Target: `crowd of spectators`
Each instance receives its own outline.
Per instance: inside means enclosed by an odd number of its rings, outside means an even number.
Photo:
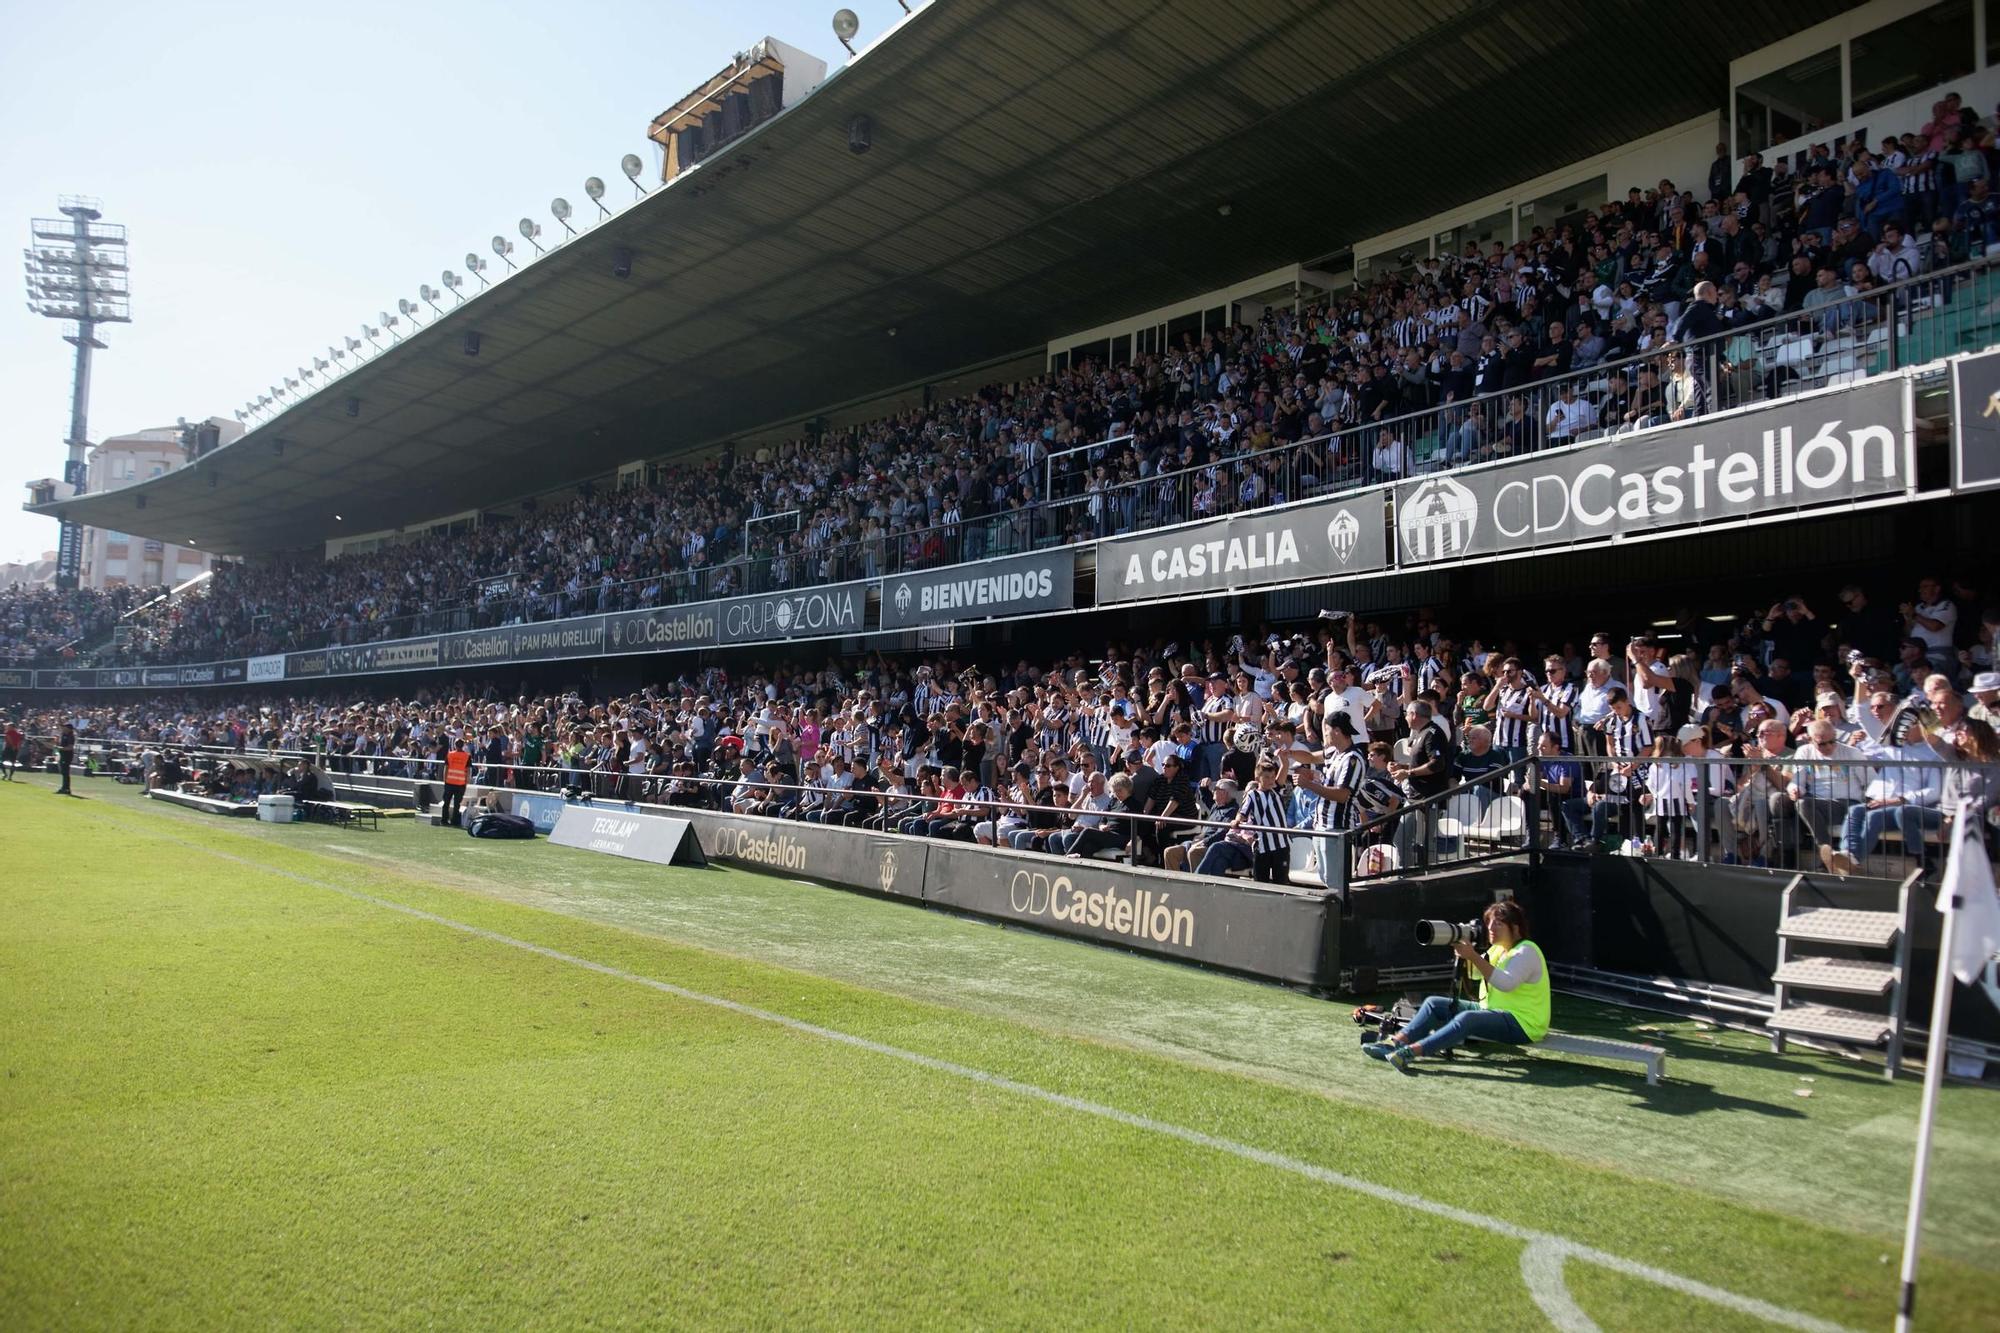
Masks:
[[[657,468],[643,484],[587,492],[464,532],[430,535],[363,554],[224,566],[204,591],[164,608],[109,661],[216,659],[859,578],[1283,502],[1326,491],[1672,421],[1782,388],[1809,371],[1797,358],[1768,365],[1740,341],[1763,326],[1849,339],[1907,312],[1878,288],[1983,253],[2000,231],[1994,132],[1951,95],[1919,130],[1870,145],[1810,144],[1774,160],[1717,158],[1703,197],[1666,179],[1509,244],[1467,242],[1458,254],[1419,259],[1298,311],[1280,309],[1113,367],[1087,358],[1044,376],[808,438]]]
[[[1295,835],[1333,855],[1332,834],[1423,856],[1430,799],[1464,788],[1482,799],[1532,792],[1552,840],[1599,850],[1651,830],[1650,854],[1690,855],[1704,826],[1716,859],[1787,865],[1814,854],[1843,874],[1868,861],[1891,829],[1916,850],[1965,796],[1984,819],[2000,798],[2000,677],[1993,656],[2000,615],[1974,587],[1925,579],[1904,601],[1875,600],[1857,584],[1837,590],[1838,611],[1793,595],[1734,625],[1681,614],[1671,627],[1524,646],[1505,638],[1458,638],[1427,608],[1396,624],[1329,612],[1305,631],[1188,644],[1106,645],[1102,657],[978,664],[944,658],[829,661],[816,670],[708,670],[620,698],[503,696],[494,685],[391,698],[281,698],[216,693],[132,703],[77,703],[27,719],[29,732],[46,735],[67,718],[89,741],[137,744],[157,757],[198,749],[312,752],[333,768],[436,781],[450,741],[467,740],[479,785],[520,786],[890,829],[1077,856],[1113,851],[1147,864],[1284,879]]]
[[[109,636],[120,617],[160,591],[122,587],[101,593],[84,590],[62,591],[47,585],[15,585],[0,589],[0,665],[56,665],[75,660],[81,651]]]

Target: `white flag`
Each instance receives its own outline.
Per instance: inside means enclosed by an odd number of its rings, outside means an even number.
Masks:
[[[1970,802],[1963,802],[1956,813],[1952,828],[1952,843],[1937,903],[1940,912],[1957,911],[1953,956],[1945,962],[1958,980],[1966,985],[1979,985],[1988,963],[2000,949],[2000,900],[1996,895],[1991,866],[1985,851],[1976,809]],[[1988,994],[1999,1005],[2000,997],[1989,990]]]

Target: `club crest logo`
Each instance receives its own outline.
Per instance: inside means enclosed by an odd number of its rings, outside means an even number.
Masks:
[[[1425,561],[1462,556],[1468,549],[1477,525],[1478,501],[1470,490],[1449,477],[1435,477],[1420,483],[1398,507],[1398,529],[1406,555],[1412,560]]]
[[[1327,537],[1331,548],[1338,562],[1344,566],[1349,563],[1355,551],[1360,535],[1360,523],[1350,510],[1341,508],[1327,526]]]

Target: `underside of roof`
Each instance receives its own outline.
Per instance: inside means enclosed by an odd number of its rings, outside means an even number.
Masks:
[[[1793,7],[1685,0],[1668,12],[1633,0],[1415,0],[1389,7],[1352,0],[1256,0],[1228,7],[1192,0],[936,0],[785,114],[196,465],[136,487],[57,503],[37,511],[231,554],[284,550],[487,506],[986,360],[1383,233],[1723,106],[1729,60],[1786,34],[1802,21]],[[849,152],[848,123],[860,114],[873,122],[872,151]],[[631,252],[630,278],[612,276],[618,250]]]

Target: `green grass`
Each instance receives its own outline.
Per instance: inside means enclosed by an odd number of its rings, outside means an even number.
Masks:
[[[1630,1073],[1547,1059],[1481,1059],[1407,1079],[1359,1058],[1343,1009],[1269,987],[745,872],[665,870],[545,845],[486,844],[401,821],[372,834],[227,822],[147,804],[102,781],[65,802],[33,782],[0,785],[0,1308],[8,1327],[288,1325],[1280,1325],[1353,1328],[1546,1327],[1519,1275],[1520,1243],[1225,1154],[670,995],[344,895],[341,887],[684,987],[1278,1153],[1536,1229],[1853,1327],[1880,1326],[1890,1313],[1916,1086],[1818,1056],[1772,1057],[1750,1038],[1599,1009],[1563,1012],[1565,1027],[1652,1026],[1673,1051],[1670,1086],[1651,1093]],[[1991,1312],[2000,1109],[1989,1094],[1953,1087],[1945,1095],[1922,1310],[1929,1327],[1977,1327]],[[1753,1327],[1755,1320],[1575,1261],[1568,1290],[1604,1328]]]

